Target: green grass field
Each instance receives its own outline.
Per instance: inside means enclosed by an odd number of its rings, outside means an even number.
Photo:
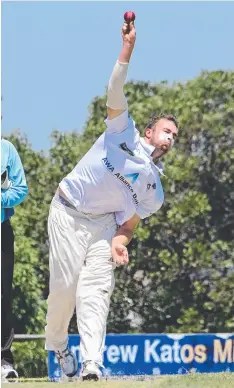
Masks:
[[[197,374],[170,376],[160,376],[153,381],[151,380],[146,381],[126,380],[113,381],[87,382],[83,382],[79,381],[75,382],[66,382],[59,384],[63,388],[78,388],[79,386],[85,388],[234,388],[234,373],[220,373],[218,374]],[[56,387],[58,388],[58,383],[34,381],[31,380],[27,382],[20,382],[20,388],[52,388]]]

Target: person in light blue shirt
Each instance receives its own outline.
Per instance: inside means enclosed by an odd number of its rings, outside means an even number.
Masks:
[[[1,312],[2,319],[1,330],[1,378],[2,382],[6,382],[13,378],[18,378],[18,375],[13,366],[13,356],[11,350],[11,346],[14,335],[14,330],[12,326],[12,289],[14,265],[14,235],[10,220],[14,213],[14,207],[23,202],[27,194],[28,190],[26,182],[24,170],[19,156],[17,151],[13,144],[5,139],[1,139],[1,243],[1,291],[2,295]]]
[[[14,213],[14,207],[18,205],[23,202],[27,194],[28,190],[27,186],[23,167],[20,158],[16,149],[12,143],[4,139],[1,139],[1,222],[8,220]]]

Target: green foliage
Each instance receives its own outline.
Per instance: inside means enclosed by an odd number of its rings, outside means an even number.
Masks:
[[[125,86],[130,109],[139,131],[143,131],[151,114],[163,112],[175,114],[180,122],[179,138],[174,150],[165,159],[165,172],[166,176],[163,180],[165,195],[165,204],[159,212],[141,223],[129,248],[131,261],[128,267],[116,270],[116,287],[113,294],[107,332],[231,332],[234,328],[234,227],[233,201],[234,197],[234,133],[233,129],[234,111],[234,72],[215,71],[217,72],[203,72],[199,77],[184,84],[169,85],[165,82],[155,86],[144,82],[131,82]],[[16,258],[14,300],[14,311],[16,332],[25,333],[42,333],[45,322],[46,307],[45,302],[48,292],[48,241],[46,224],[51,200],[61,179],[72,169],[105,128],[104,119],[106,114],[105,97],[94,99],[90,107],[90,114],[84,133],[80,135],[74,133],[62,134],[57,131],[52,134],[53,146],[47,155],[33,151],[25,139],[17,135],[11,137],[22,158],[30,190],[29,195],[25,203],[17,208],[13,220],[16,237]],[[71,325],[71,331],[76,333],[75,318]]]
[[[15,367],[20,377],[24,376],[26,378],[48,376],[47,365],[47,352],[44,348],[44,340],[36,340],[32,341],[14,342],[12,348],[15,360]]]
[[[167,156],[165,162],[165,173],[167,177],[163,182],[166,198],[165,205],[158,213],[142,223],[136,233],[136,237],[131,246],[132,263],[127,269],[118,271],[117,289],[113,298],[117,306],[120,299],[124,300],[122,316],[112,303],[109,325],[111,331],[119,331],[117,316],[120,316],[122,327],[124,319],[126,329],[147,332],[212,332],[233,331],[234,299],[233,223],[234,172],[233,161],[233,133],[232,124],[233,120],[234,74],[230,72],[204,72],[198,78],[183,85],[174,85],[171,89],[167,85],[157,86],[139,84],[134,92],[135,85],[130,85],[134,109],[130,108],[139,127],[142,131],[147,122],[146,117],[156,111],[170,112],[177,115],[181,129],[176,149]],[[139,110],[136,96],[140,87],[149,91],[144,93],[145,99],[139,101]],[[123,313],[130,310],[131,314]]]

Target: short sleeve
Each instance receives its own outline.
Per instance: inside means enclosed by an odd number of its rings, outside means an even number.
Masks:
[[[128,127],[132,125],[132,121],[130,118],[130,116],[128,110],[125,110],[125,111],[113,119],[109,120],[108,118],[105,120],[106,128],[107,131],[113,133],[119,133],[125,131]]]
[[[124,211],[115,212],[115,216],[117,225],[121,226],[122,225],[127,221],[133,217],[136,212],[135,205],[134,207],[133,203],[129,203],[127,209]]]
[[[163,203],[164,199],[163,191],[160,196],[157,198],[154,197],[156,196],[149,197],[151,198],[146,199],[139,204],[137,210],[136,209],[136,214],[142,219],[144,219],[151,216],[153,214],[157,212],[161,207]]]

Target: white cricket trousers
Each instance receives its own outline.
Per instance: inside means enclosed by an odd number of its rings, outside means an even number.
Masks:
[[[114,270],[115,266],[111,261],[111,240],[117,229],[115,218],[113,214],[88,217],[70,208],[53,199],[50,209],[48,221],[48,230],[50,247],[49,252],[49,263],[50,277],[47,315],[46,320],[47,324],[45,330],[47,350],[61,351],[66,348],[68,341],[68,327],[76,307],[77,325],[81,340],[80,347],[82,362],[90,360],[102,365],[106,330],[106,323],[109,310],[110,299],[114,286]]]

